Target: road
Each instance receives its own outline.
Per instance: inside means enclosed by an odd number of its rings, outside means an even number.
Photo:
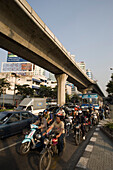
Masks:
[[[38,150],[34,150],[30,151],[27,155],[23,156],[22,157],[19,153],[19,149],[20,143],[22,140],[24,136],[23,136],[20,134],[1,140],[0,143],[0,170],[9,170],[7,169],[16,170],[38,170],[39,155],[39,151]],[[68,169],[74,170],[77,162],[84,151],[85,147],[89,141],[90,138],[94,131],[95,127],[94,127],[88,132],[86,140],[82,142],[79,146],[75,146],[74,140],[73,137],[73,133],[71,133],[69,137],[66,138],[66,148],[62,156],[60,157],[57,156],[53,157],[51,166],[50,170],[70,170]]]

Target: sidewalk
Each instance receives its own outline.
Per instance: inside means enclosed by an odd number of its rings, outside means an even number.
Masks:
[[[100,130],[100,126],[101,126],[106,123],[107,120],[103,121],[101,121],[93,134],[93,135],[90,140],[89,144],[87,145],[84,153],[80,159],[77,165],[76,166],[75,170],[80,170],[84,169],[89,170],[113,170],[113,142]]]

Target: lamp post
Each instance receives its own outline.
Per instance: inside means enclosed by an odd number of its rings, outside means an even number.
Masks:
[[[13,99],[13,105],[15,105],[15,89],[16,81],[16,77],[19,77],[15,74],[17,73],[11,73],[15,78],[14,86],[14,90]]]

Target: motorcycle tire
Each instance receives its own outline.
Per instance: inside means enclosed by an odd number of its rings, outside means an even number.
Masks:
[[[66,138],[64,136],[63,143],[64,141],[63,152],[64,152],[66,148]]]
[[[78,146],[80,142],[79,139],[79,134],[76,134],[75,137],[75,144]]]
[[[44,152],[40,157],[39,164],[39,170],[49,170],[50,168],[52,156],[50,152],[48,151]],[[47,157],[49,158],[46,158]]]
[[[29,143],[27,142],[22,144],[21,143],[20,150],[20,154],[23,155],[27,154],[30,150],[30,147],[31,146],[27,147]]]

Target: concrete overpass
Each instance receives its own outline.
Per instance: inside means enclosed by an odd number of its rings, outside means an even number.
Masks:
[[[37,65],[55,74],[58,82],[58,103],[60,104],[64,104],[65,100],[65,84],[66,80],[67,80],[77,86],[79,90],[80,91],[84,92],[84,90],[90,87],[92,87],[100,96],[104,96],[101,90],[97,84],[92,80],[88,78],[88,77],[71,58],[68,52],[60,42],[45,24],[25,0],[0,0],[0,47],[9,51]]]

